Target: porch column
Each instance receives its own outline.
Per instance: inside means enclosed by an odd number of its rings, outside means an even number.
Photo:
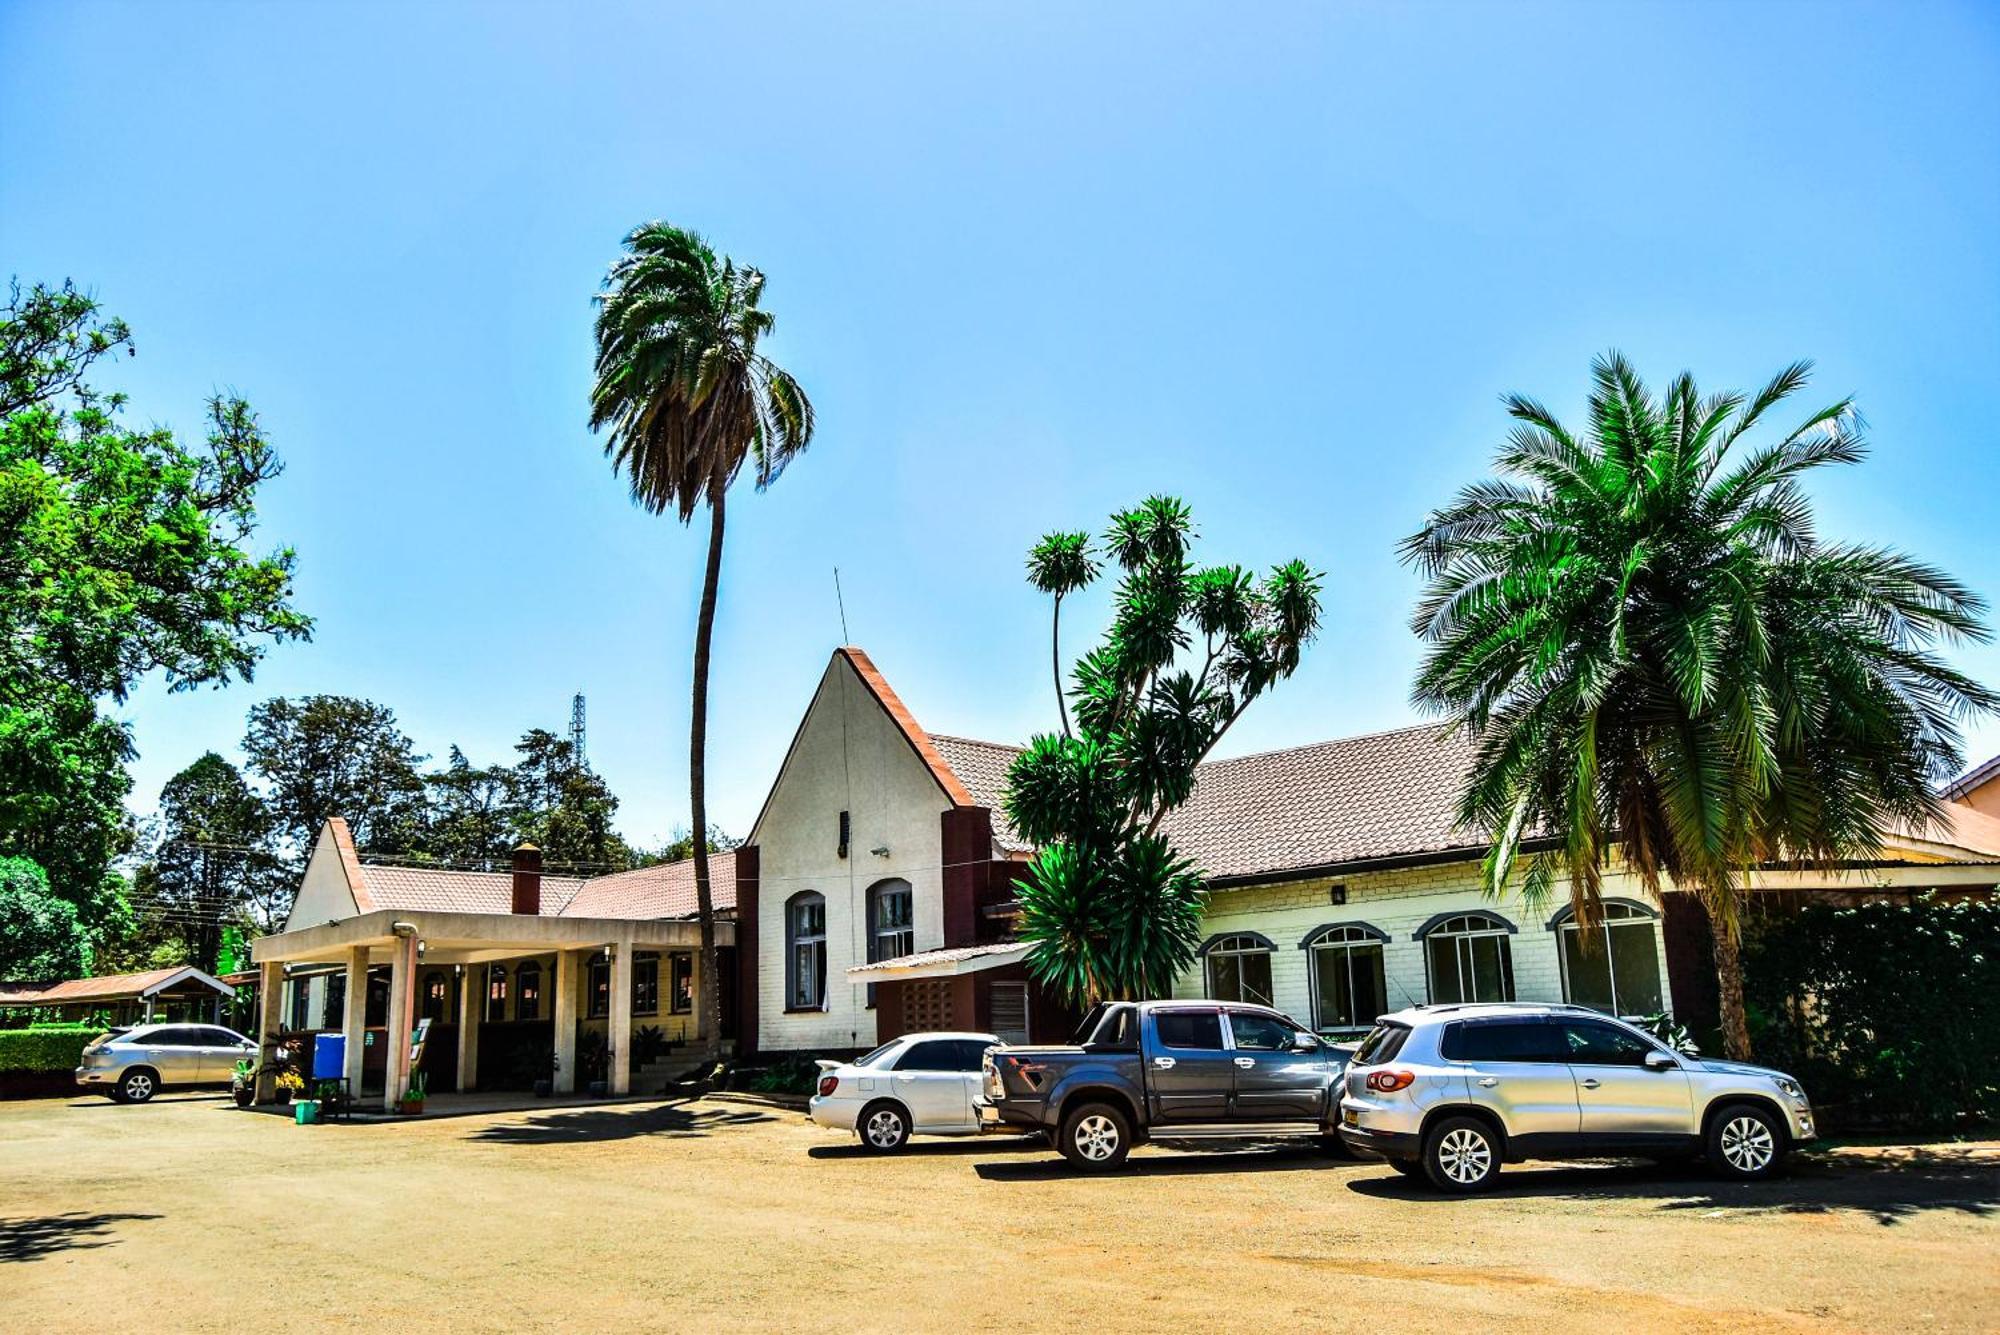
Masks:
[[[388,1046],[385,1063],[384,1110],[394,1111],[404,1092],[410,1076],[410,1038],[412,1029],[415,937],[396,937],[393,945],[387,1025]]]
[[[283,983],[283,964],[273,961],[260,965],[258,1004],[258,1040],[260,1053],[255,1097],[257,1104],[275,1102],[275,1082],[277,1074],[274,1063],[269,1058],[279,1034]]]
[[[610,1010],[607,1025],[608,1092],[615,1096],[630,1094],[631,1072],[629,1059],[632,1023],[633,960],[634,950],[631,942],[627,940],[612,945]]]
[[[477,1066],[479,1027],[483,1012],[485,965],[462,965],[459,996],[457,1087],[462,1093],[477,1088]]]
[[[367,947],[352,947],[347,954],[343,1001],[342,1030],[344,1041],[343,1075],[346,1080],[349,1097],[357,1102],[360,1098],[364,1071],[369,951]]]
[[[555,1067],[552,1090],[557,1093],[574,1093],[577,1087],[576,1052],[577,1000],[576,995],[579,952],[560,949],[556,954],[552,971],[554,992],[553,1014]]]
[[[719,1035],[707,1036],[704,1030],[706,1020],[701,1014],[702,981],[702,953],[698,944],[689,950],[691,990],[695,1014],[691,1017],[693,1022],[685,1032],[696,1045],[710,1038],[719,1039]]]

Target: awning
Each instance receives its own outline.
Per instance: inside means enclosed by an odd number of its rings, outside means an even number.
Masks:
[[[958,976],[1014,964],[1024,959],[1031,947],[1031,942],[1005,942],[986,945],[933,950],[848,968],[846,973],[851,982],[872,983]]]

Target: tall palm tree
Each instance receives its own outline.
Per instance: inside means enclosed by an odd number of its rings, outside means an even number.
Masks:
[[[657,220],[635,228],[624,240],[625,252],[612,266],[597,300],[595,377],[590,428],[608,431],[606,454],[629,483],[634,500],[653,514],[672,512],[686,525],[705,502],[711,523],[694,647],[690,744],[690,798],[701,957],[697,1033],[720,1038],[721,1014],[707,831],[705,756],[710,650],[724,541],[726,491],[748,463],[759,491],[770,485],[811,440],[814,411],[796,379],[757,350],[775,318],[760,307],[764,274],[719,256],[699,235]]]
[[[1815,468],[1863,458],[1861,423],[1849,399],[1830,404],[1772,442],[1752,447],[1745,436],[1807,382],[1808,364],[1790,365],[1755,396],[1701,396],[1685,372],[1656,399],[1620,355],[1595,361],[1586,432],[1576,436],[1538,402],[1516,395],[1505,401],[1517,424],[1495,459],[1499,476],[1467,487],[1400,549],[1428,582],[1411,624],[1430,645],[1412,695],[1419,705],[1454,716],[1476,739],[1474,765],[1461,796],[1460,819],[1494,836],[1481,876],[1488,895],[1503,893],[1526,850],[1521,886],[1529,900],[1543,899],[1563,874],[1580,923],[1597,920],[1602,873],[1613,850],[1656,893],[1665,880],[1696,895],[1712,918],[1726,1048],[1737,1057],[1749,1054],[1737,948],[1750,868],[1775,861],[1821,868],[1872,853],[1897,823],[1921,829],[1944,818],[1934,782],[1959,768],[1959,720],[2000,703],[1992,692],[1948,666],[1934,650],[1938,644],[1986,638],[1982,600],[1944,572],[1888,548],[1821,541],[1801,478]]]

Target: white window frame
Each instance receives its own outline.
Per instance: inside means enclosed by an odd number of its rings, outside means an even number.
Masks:
[[[1496,915],[1476,909],[1451,915],[1423,934],[1421,939],[1425,964],[1427,997],[1432,1004],[1441,1004],[1436,984],[1431,947],[1434,941],[1447,940],[1454,942],[1453,954],[1457,969],[1460,1001],[1465,1001],[1476,994],[1476,989],[1467,989],[1468,969],[1473,965],[1469,942],[1483,938],[1496,937],[1501,939],[1502,981],[1502,1000],[1514,1001],[1516,993],[1509,938],[1515,933]]]
[[[1272,996],[1259,997],[1247,995],[1242,959],[1252,956],[1264,956],[1268,966],[1274,966],[1274,950],[1270,944],[1258,935],[1243,932],[1220,934],[1203,950],[1205,982],[1208,996],[1215,1000],[1275,1009],[1275,967],[1270,968]],[[1237,997],[1222,997],[1216,987],[1213,963],[1218,958],[1236,958]]]
[[[1316,1030],[1371,1027],[1377,1017],[1353,1017],[1345,1024],[1324,1023],[1320,1013],[1319,952],[1341,952],[1348,979],[1349,996],[1356,994],[1353,957],[1356,950],[1371,950],[1375,953],[1383,985],[1383,1004],[1387,1005],[1387,972],[1383,938],[1378,932],[1359,924],[1349,924],[1323,930],[1307,947],[1309,1007],[1312,1022]]]
[[[826,897],[815,891],[802,891],[785,902],[786,978],[786,1010],[791,1011],[824,1011],[827,1007],[826,968],[827,964]],[[819,911],[819,923],[816,931],[803,926],[802,917],[815,906]],[[808,1002],[805,998],[807,989],[801,985],[808,982],[816,984],[816,997]]]
[[[1606,900],[1601,906],[1602,920],[1596,930],[1601,934],[1600,948],[1605,952],[1606,967],[1611,986],[1612,1009],[1604,1013],[1616,1016],[1625,1013],[1620,1004],[1616,958],[1611,949],[1610,932],[1615,928],[1644,927],[1652,932],[1652,949],[1649,955],[1653,965],[1655,989],[1659,994],[1663,1007],[1669,1004],[1667,981],[1660,971],[1660,916],[1638,905]],[[1572,991],[1568,948],[1571,940],[1579,937],[1581,931],[1572,909],[1565,909],[1555,924],[1564,1000],[1573,1004],[1589,1006],[1588,1002],[1575,1001]]]

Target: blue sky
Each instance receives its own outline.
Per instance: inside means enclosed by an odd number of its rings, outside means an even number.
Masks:
[[[2000,597],[2000,478],[1991,417],[2000,328],[2000,10],[1976,5],[1176,5],[500,7],[0,3],[0,263],[26,280],[76,278],[134,326],[140,356],[115,372],[140,417],[195,429],[203,396],[229,386],[252,399],[289,467],[263,500],[264,535],[300,551],[299,605],[319,619],[315,641],[273,651],[252,685],[173,696],[151,686],[132,697],[138,806],[204,748],[233,754],[248,706],[274,693],[351,692],[389,703],[425,751],[500,758],[525,727],[564,725],[572,691],[589,695],[592,759],[622,797],[625,832],[650,843],[685,821],[688,660],[703,535],[636,512],[585,427],[592,293],[627,227],[654,216],[693,226],[768,274],[776,356],[803,379],[820,413],[816,443],[776,488],[733,505],[711,727],[712,811],[732,831],[747,828],[828,654],[840,638],[831,570],[840,567],[849,626],[928,728],[1009,740],[1051,723],[1046,607],[1019,579],[1031,540],[1164,489],[1192,503],[1212,558],[1264,564],[1299,555],[1328,572],[1326,632],[1297,676],[1231,732],[1232,753],[1408,723],[1415,578],[1394,561],[1393,543],[1484,464],[1505,430],[1497,396],[1520,389],[1575,413],[1593,353],[1620,346],[1657,382],[1688,366],[1707,387],[1753,387],[1795,356],[1818,360],[1815,398],[1857,393],[1872,429],[1873,459],[1818,485],[1824,532],[1906,546]],[[1085,597],[1065,613],[1080,648],[1104,601]],[[2000,651],[1955,655],[1985,681],[2000,681]],[[1972,759],[2000,750],[2000,724],[1972,730]]]

